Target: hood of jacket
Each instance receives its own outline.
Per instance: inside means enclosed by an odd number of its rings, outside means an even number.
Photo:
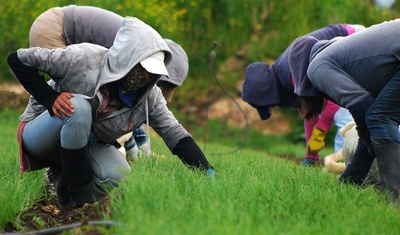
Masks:
[[[125,76],[131,69],[143,60],[159,51],[163,51],[165,55],[164,60],[165,67],[169,64],[172,59],[172,53],[165,41],[163,39],[157,31],[137,18],[127,17],[123,19],[122,25],[116,36],[113,44],[107,53],[103,66],[100,79],[98,86],[119,80]],[[156,81],[150,82],[154,85]],[[156,76],[158,80],[161,76]]]
[[[310,58],[311,51],[313,47],[319,40],[311,36],[304,36],[295,40],[292,45],[289,52],[289,65],[294,81],[294,91],[298,96],[317,97],[322,96],[322,93],[316,88],[312,84],[307,75],[307,70],[310,62]]]

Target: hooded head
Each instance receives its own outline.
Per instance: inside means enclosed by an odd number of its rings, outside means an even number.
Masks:
[[[186,78],[188,73],[189,67],[188,57],[185,51],[180,45],[173,41],[169,39],[164,39],[168,46],[171,50],[173,55],[171,63],[167,67],[168,72],[169,76],[162,75],[159,80],[158,84],[161,88],[164,96],[167,101],[170,102],[172,98],[174,90],[177,86],[181,86]]]
[[[296,39],[292,44],[289,53],[289,65],[294,81],[294,91],[298,96],[315,97],[319,97],[323,94],[316,88],[312,84],[309,79],[307,75],[307,70],[309,65],[310,59],[310,55],[313,47],[318,41],[317,39],[311,36],[305,36]]]
[[[117,33],[112,47],[108,51],[106,60],[103,67],[100,85],[119,80],[125,77],[135,66],[139,64],[148,72],[155,75],[151,85],[154,85],[157,80],[162,76],[169,76],[166,67],[170,62],[172,58],[172,53],[165,41],[162,38],[157,31],[137,18],[127,17],[123,19],[121,27]]]
[[[277,81],[274,72],[268,64],[261,62],[257,62],[251,64],[247,67],[245,71],[243,87],[242,92],[242,100],[248,103],[258,110],[259,115],[262,120],[267,120],[271,115],[271,106],[279,105],[281,102],[279,94],[278,82]]]

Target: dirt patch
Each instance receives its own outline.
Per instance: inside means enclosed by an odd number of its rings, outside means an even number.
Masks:
[[[7,223],[3,232],[11,233],[22,232],[22,231],[29,232],[33,234],[60,234],[67,230],[75,230],[74,234],[103,234],[100,232],[112,225],[109,221],[102,221],[104,212],[110,214],[109,207],[110,209],[110,197],[105,197],[97,203],[91,204],[86,204],[81,208],[64,207],[59,204],[56,195],[50,195],[50,196],[43,198],[21,214],[19,217],[19,229],[11,222]]]
[[[20,109],[26,106],[27,102],[29,98],[29,94],[26,92],[22,86],[18,84],[9,83],[7,84],[1,84],[0,87],[0,111],[2,111],[8,109]]]
[[[28,94],[25,90],[22,85],[14,83],[5,83],[0,85],[0,93],[15,93],[17,95],[28,95]]]
[[[212,104],[208,110],[208,118],[215,118],[221,120],[226,123],[232,126],[244,128],[246,125],[246,119],[251,127],[264,134],[280,135],[291,131],[290,120],[284,117],[278,112],[272,112],[272,114],[268,121],[262,121],[259,116],[257,110],[252,107],[247,103],[243,101],[239,98],[235,98],[234,101],[227,99],[222,99]]]

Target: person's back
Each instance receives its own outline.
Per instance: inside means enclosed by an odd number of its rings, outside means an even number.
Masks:
[[[271,66],[265,63],[258,62],[250,64],[246,69],[245,74],[245,80],[243,84],[243,88],[242,99],[258,110],[261,120],[267,120],[271,115],[271,107],[279,106],[280,107],[291,107],[299,109],[298,97],[294,91],[293,72],[290,67],[289,62],[289,55],[292,45],[290,45],[278,58]],[[318,152],[324,147],[324,139],[326,134],[330,128],[333,121],[339,129],[348,122],[352,120],[351,116],[347,111],[342,109],[334,103],[328,103],[323,115],[312,122],[304,120],[307,148],[303,165],[315,165],[319,158]],[[331,39],[340,36],[346,36],[365,28],[361,25],[333,24],[311,32],[306,35],[320,40]],[[296,57],[296,63],[308,63],[309,53]],[[343,143],[343,139],[337,131],[335,142],[335,148],[340,149]]]

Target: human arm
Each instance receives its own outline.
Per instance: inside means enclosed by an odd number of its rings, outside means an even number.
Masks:
[[[50,115],[55,115],[62,119],[62,115],[60,114],[69,115],[74,112],[73,111],[72,103],[68,100],[71,98],[71,94],[65,92],[61,93],[56,91],[45,81],[45,77],[39,73],[38,69],[30,66],[24,65],[18,57],[17,52],[13,52],[8,55],[7,61],[10,67],[14,73],[17,78],[25,89],[41,104],[49,111]]]
[[[192,167],[197,168],[209,174],[209,172],[213,172],[213,168],[212,167],[206,158],[206,157],[199,147],[195,142],[192,137],[186,137],[179,141],[179,142],[175,147],[173,150],[173,154],[177,155],[184,164],[189,166]]]
[[[363,25],[349,24],[331,24],[324,27],[311,32],[307,35],[318,39],[319,40],[329,40],[335,38],[335,37],[346,36],[350,35],[356,32],[358,32],[365,28]]]
[[[308,151],[312,154],[314,154],[318,152],[325,147],[325,143],[324,140],[326,136],[327,133],[332,125],[333,121],[334,114],[338,111],[340,107],[336,104],[328,100],[326,106],[322,112],[317,123],[316,124],[313,130],[310,138],[308,142]]]
[[[347,31],[348,35],[350,35],[354,33],[358,32],[366,28],[365,27],[365,26],[357,24],[345,24],[343,25]]]
[[[192,137],[182,125],[178,121],[173,114],[168,108],[165,100],[160,89],[155,86],[149,97],[149,105],[151,109],[150,116],[150,125],[163,139],[173,154],[178,156],[178,157],[183,163],[191,168],[200,170],[206,172],[213,168],[202,151]]]

